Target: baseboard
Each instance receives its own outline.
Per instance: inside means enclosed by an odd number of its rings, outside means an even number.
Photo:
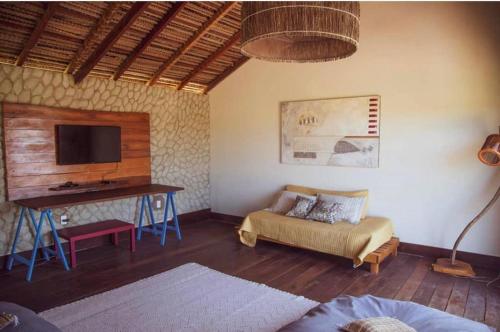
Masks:
[[[453,250],[442,248],[429,246],[417,244],[401,242],[400,244],[399,251],[411,254],[434,258],[434,259],[441,258],[450,258]],[[461,251],[457,251],[457,259],[467,262],[475,267],[488,269],[496,271],[500,271],[500,257]]]
[[[243,222],[244,217],[237,216],[226,214],[219,213],[215,212],[210,212],[210,218],[215,220],[232,224],[237,225],[241,224],[242,220]]]
[[[191,222],[197,221],[203,219],[209,219],[211,216],[211,209],[207,208],[208,209],[204,209],[191,212],[187,213],[180,214],[178,217],[180,222],[182,223]]]
[[[180,224],[188,224],[200,220],[205,220],[211,218],[211,209],[204,209],[187,213],[179,214],[178,216]],[[101,236],[94,238],[78,241],[77,248],[77,252],[94,248],[102,246],[107,244],[111,245],[110,236]],[[5,270],[8,255],[0,256],[0,267]],[[31,254],[31,250],[19,252],[17,253],[27,258],[29,258]],[[66,254],[70,253],[69,252],[69,247],[68,242],[64,242],[66,243],[62,243],[63,249]],[[120,233],[119,235],[125,239],[128,235],[124,233]],[[37,262],[43,259],[41,256],[37,260]]]
[[[399,251],[411,254],[434,258],[434,259],[441,258],[451,257],[452,250],[448,249],[428,246],[424,245],[402,242],[400,242]],[[467,262],[475,267],[488,269],[496,271],[500,271],[500,257],[486,255],[461,251],[457,251],[457,259]],[[238,225],[243,221],[244,217],[225,214],[215,212],[211,212],[211,218],[223,222]]]

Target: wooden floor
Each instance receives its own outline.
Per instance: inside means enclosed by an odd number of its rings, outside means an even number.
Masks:
[[[430,271],[431,259],[402,253],[398,256],[389,258],[382,264],[380,275],[370,275],[366,268],[354,269],[350,260],[260,241],[255,248],[244,247],[235,240],[232,225],[209,220],[202,220],[182,225],[184,240],[178,241],[170,233],[166,249],[159,245],[159,239],[147,233],[142,241],[137,242],[137,251],[132,255],[128,250],[128,243],[124,237],[120,248],[110,245],[78,252],[78,268],[67,273],[57,262],[41,263],[36,267],[32,283],[27,283],[24,279],[26,268],[18,265],[12,272],[0,271],[0,300],[15,302],[35,310],[40,311],[121,286],[170,269],[188,262],[196,262],[225,273],[264,284],[322,302],[328,301],[341,294],[355,295],[372,294],[381,297],[412,301],[457,315],[462,316],[494,326],[498,326],[500,314],[500,290],[498,282],[495,286],[486,287],[485,282],[447,276]],[[481,277],[491,279],[496,276],[492,271],[477,270]]]

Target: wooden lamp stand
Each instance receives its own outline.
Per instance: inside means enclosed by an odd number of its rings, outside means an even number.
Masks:
[[[458,276],[471,277],[475,276],[475,273],[471,265],[462,261],[456,260],[457,249],[460,243],[466,234],[472,227],[494,204],[500,195],[500,186],[493,197],[483,209],[464,229],[455,242],[451,258],[440,258],[432,265],[434,271]],[[491,166],[500,166],[500,134],[498,135],[492,135],[488,136],[483,146],[478,154],[479,159],[484,163]]]
[[[483,209],[465,228],[460,235],[456,241],[454,245],[451,259],[449,258],[439,258],[433,265],[433,270],[437,272],[445,273],[454,275],[459,276],[472,277],[476,275],[471,265],[465,262],[455,259],[458,247],[463,238],[469,230],[494,204],[500,195],[500,186],[495,195],[490,201]]]

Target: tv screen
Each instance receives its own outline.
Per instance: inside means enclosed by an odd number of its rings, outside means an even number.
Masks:
[[[121,128],[114,126],[97,126],[75,125],[56,125],[57,161],[59,165],[100,163],[121,162]]]

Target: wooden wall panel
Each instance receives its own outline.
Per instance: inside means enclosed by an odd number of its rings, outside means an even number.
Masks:
[[[9,103],[3,102],[3,119],[4,153],[7,201],[35,197],[80,192],[89,190],[89,188],[77,188],[61,191],[48,190],[70,181],[80,184],[87,184],[98,183],[103,180],[117,181],[110,186],[98,187],[102,190],[151,183],[150,135],[149,114],[145,113],[89,111],[22,104]],[[75,165],[56,165],[56,147],[55,126],[63,124],[82,125],[96,125],[117,126],[121,127],[121,147],[122,161],[117,163],[110,163]]]

